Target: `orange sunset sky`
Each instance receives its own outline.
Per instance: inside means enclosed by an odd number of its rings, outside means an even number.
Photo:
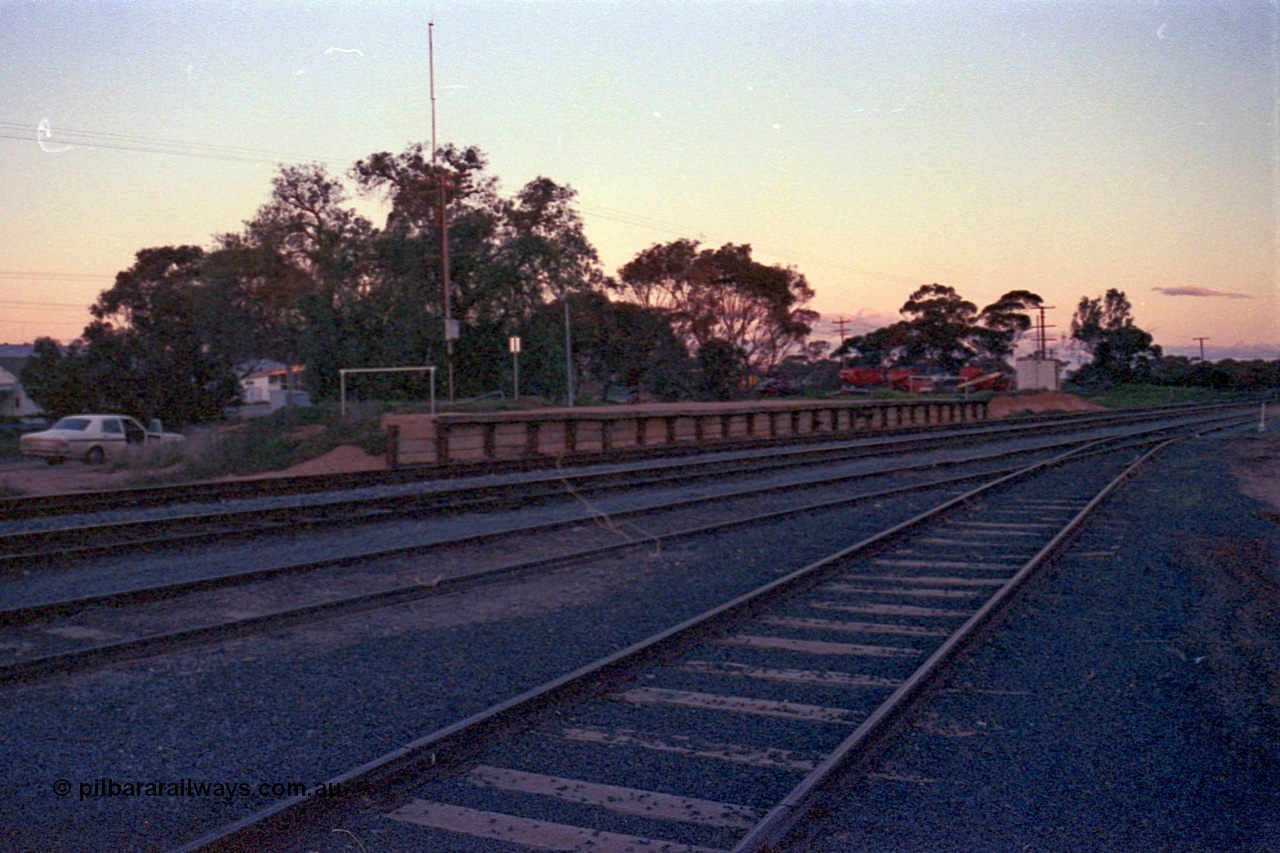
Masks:
[[[923,283],[949,284],[980,307],[1014,287],[1037,291],[1055,308],[1048,318],[1062,333],[1078,300],[1116,286],[1130,296],[1137,321],[1169,352],[1191,354],[1204,335],[1208,357],[1280,357],[1277,293],[1277,8],[1271,1],[853,2],[23,2],[0,0],[0,342],[75,338],[88,320],[86,307],[145,246],[209,243],[212,234],[235,230],[266,200],[278,163],[321,160],[337,175],[368,154],[431,139],[427,23],[433,19],[439,140],[482,148],[507,192],[540,174],[576,188],[589,235],[610,273],[651,243],[689,236],[710,244],[751,243],[759,260],[792,265],[809,277],[828,338],[834,316],[853,317],[855,334],[894,320],[911,290]],[[357,200],[380,224],[375,203]]]

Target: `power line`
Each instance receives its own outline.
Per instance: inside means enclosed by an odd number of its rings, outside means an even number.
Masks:
[[[27,124],[0,121],[0,139],[51,144],[168,155],[233,162],[279,165],[283,162],[314,162],[338,168],[346,168],[351,164],[346,160],[253,148],[161,139],[150,137],[73,129],[50,129],[43,125],[33,129]],[[696,233],[706,240],[702,231],[681,224],[643,215],[580,204],[579,209],[583,215],[679,236],[688,236]],[[861,268],[800,252],[781,250],[753,242],[752,247],[766,254],[793,261],[819,265],[873,278],[909,284],[918,283],[914,277]],[[712,236],[714,242],[733,242],[724,236]],[[510,201],[516,194],[498,194]]]
[[[708,240],[706,233],[690,227],[654,218],[580,204],[578,208],[585,216],[612,221],[686,237],[695,233],[699,233],[699,243]],[[786,250],[780,250],[755,242],[749,242],[752,248],[766,254],[794,261],[820,265],[869,277],[913,285],[918,284],[918,279],[908,276],[860,268],[802,253]],[[711,235],[710,242],[734,242],[720,235]]]
[[[114,278],[114,274],[85,274],[54,272],[30,271],[16,271],[0,270],[0,279],[34,280],[38,281],[49,280],[72,282],[95,282],[108,281]]]
[[[282,161],[295,162],[320,162],[325,164],[347,166],[346,161],[334,158],[309,156],[263,149],[171,140],[106,132],[59,128],[55,131],[42,126],[38,128],[12,122],[0,122],[0,138],[37,143],[43,148],[45,144],[64,146],[97,148],[190,157],[216,160],[277,165]]]
[[[0,306],[12,311],[37,310],[46,311],[51,308],[69,313],[74,312],[87,317],[89,313],[89,307],[85,305],[60,305],[44,303],[28,303],[0,302]],[[61,322],[70,323],[81,321],[74,319],[59,320],[55,318],[48,318],[48,322]],[[0,317],[0,322],[7,322],[14,319],[10,316]]]

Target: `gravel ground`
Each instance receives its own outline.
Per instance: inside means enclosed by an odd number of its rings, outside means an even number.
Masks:
[[[579,570],[397,609],[397,618],[366,614],[363,633],[322,625],[30,684],[6,686],[0,694],[0,758],[9,791],[0,808],[0,849],[20,851],[162,850],[278,798],[264,795],[94,797],[94,780],[117,783],[189,780],[251,785],[299,781],[309,784],[658,630],[856,539],[857,529],[878,521],[858,509],[719,536],[700,548],[694,542],[620,559],[590,571]],[[59,778],[72,784],[70,794],[61,799],[52,788]],[[1218,483],[1213,500],[1230,496],[1229,488]],[[1184,478],[1198,487],[1203,478],[1197,470]],[[1220,444],[1203,441],[1203,448],[1215,453]]]
[[[869,474],[907,464],[919,464],[993,453],[991,446],[962,451],[934,451],[903,457],[851,460],[836,464],[635,490],[612,492],[551,500],[513,510],[395,519],[349,527],[337,524],[300,533],[285,531],[232,542],[190,546],[178,552],[109,556],[70,563],[70,570],[60,565],[41,567],[0,581],[0,607],[13,607],[146,585],[209,577],[251,568],[265,567],[442,541],[454,537],[496,532],[523,525],[580,519],[600,519],[609,514],[675,501],[730,493],[743,489],[800,483],[833,477]],[[811,498],[792,491],[773,500],[793,504],[850,488],[849,484],[814,487]],[[644,536],[645,521],[619,532],[626,536]],[[999,446],[1008,451],[1034,445],[1025,440]],[[951,475],[945,468],[940,475],[921,472],[899,476],[920,478]],[[880,487],[864,482],[851,486],[863,492]],[[143,511],[154,518],[166,507]],[[995,468],[1003,463],[999,460],[985,464]]]
[[[341,626],[327,623],[33,683],[5,686],[0,707],[0,766],[6,766],[10,795],[0,806],[0,849],[23,851],[159,851],[272,802],[279,797],[80,797],[81,786],[102,778],[116,781],[193,780],[251,784],[302,781],[309,785],[678,622],[876,530],[886,517],[903,518],[932,502],[913,496],[884,504],[882,517],[856,509],[779,522],[615,559],[596,569],[570,571],[343,620]],[[61,778],[73,785],[66,799],[57,798],[51,786]]]
[[[0,519],[0,535],[62,528],[71,525],[168,518],[180,515],[254,510],[290,506],[311,506],[363,498],[378,498],[452,491],[485,486],[528,483],[558,479],[560,471],[535,470],[531,471],[375,486],[331,492],[321,492],[258,498],[244,498],[202,503],[183,503],[137,509],[103,511],[78,515],[60,515],[21,519]],[[969,448],[926,451],[909,456],[870,457],[853,463],[869,471],[900,464],[904,458],[946,458],[966,454],[988,453],[995,445],[1009,449],[1028,448],[1065,439],[1065,436],[1044,436],[1033,433],[1022,437],[975,441]],[[631,462],[588,465],[564,470],[577,475],[671,466],[673,459],[657,458]],[[777,456],[779,448],[762,448],[701,454],[685,461],[702,462]],[[893,436],[878,435],[860,439],[830,442],[830,446],[841,447],[878,443]],[[32,465],[31,459],[0,463],[0,485],[7,465]],[[1087,432],[1099,436],[1113,431],[1103,427]],[[949,431],[941,430],[927,437],[938,438],[950,435]],[[807,446],[808,450],[818,450],[828,445],[821,443]],[[798,468],[782,474],[794,476]],[[822,471],[825,465],[811,470]]]
[[[1167,452],[1110,502],[1056,565],[1025,590],[1009,616],[966,653],[927,704],[911,715],[862,780],[843,783],[828,800],[825,817],[809,822],[805,839],[787,849],[793,853],[876,851],[1280,851],[1280,537],[1267,509],[1238,493],[1219,439],[1202,439]]]

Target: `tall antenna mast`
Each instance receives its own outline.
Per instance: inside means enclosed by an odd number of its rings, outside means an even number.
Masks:
[[[444,172],[436,170],[437,158],[437,148],[436,101],[434,85],[434,56],[433,35],[434,21],[430,21],[428,26],[429,48],[429,88],[431,108],[431,160],[433,176],[438,180],[440,197],[439,210],[441,238],[442,287],[443,297],[443,322],[447,361],[447,381],[449,402],[453,403],[455,398],[454,385],[454,341],[458,336],[458,328],[451,315],[447,220],[447,181]]]
[[[431,111],[431,159],[433,168],[436,163],[437,138],[436,133],[436,100],[434,86],[434,62],[433,35],[434,21],[428,23],[429,45],[429,88]]]

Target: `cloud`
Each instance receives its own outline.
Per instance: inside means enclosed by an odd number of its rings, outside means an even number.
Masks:
[[[1197,286],[1183,286],[1179,287],[1159,287],[1151,288],[1155,291],[1170,296],[1217,297],[1233,299],[1251,299],[1255,297],[1246,294],[1223,292]]]

